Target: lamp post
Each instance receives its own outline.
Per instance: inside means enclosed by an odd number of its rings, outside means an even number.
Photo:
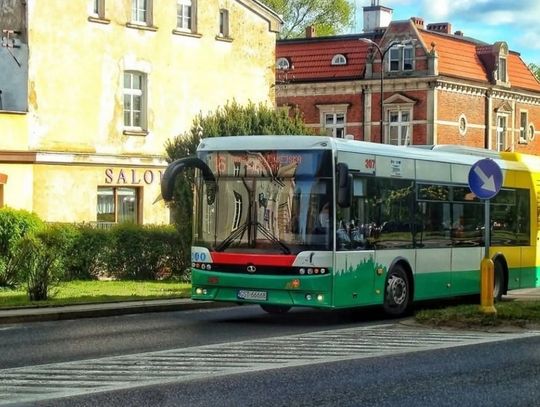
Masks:
[[[380,142],[383,143],[384,114],[383,109],[383,101],[384,93],[383,89],[384,81],[384,58],[388,51],[393,47],[397,45],[402,47],[411,41],[410,40],[400,41],[393,41],[388,44],[384,49],[381,49],[377,43],[367,38],[360,38],[360,41],[368,43],[377,50],[381,60],[380,85],[380,138],[381,138]]]

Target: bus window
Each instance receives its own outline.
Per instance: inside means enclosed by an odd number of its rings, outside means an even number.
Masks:
[[[479,246],[483,244],[483,240],[484,234],[483,230],[484,226],[484,206],[482,205],[471,203],[452,203],[452,220],[451,233],[453,246],[457,246],[461,247],[466,246]]]
[[[450,187],[442,185],[422,184],[417,185],[417,198],[419,202],[419,209],[421,213],[422,223],[422,228],[417,240],[417,247],[436,248],[447,247],[451,246],[452,242],[450,234],[452,221],[451,220],[451,212],[449,199],[450,197]]]
[[[350,209],[338,211],[337,241],[337,250],[379,249],[413,247],[417,232],[420,230],[419,222],[416,218],[418,212],[415,207],[414,181],[408,180],[362,177],[353,179],[354,187],[353,201]]]
[[[491,245],[497,246],[514,245],[530,245],[530,231],[528,219],[529,213],[529,190],[513,190],[503,189],[491,200],[490,215],[492,224],[491,237]]]

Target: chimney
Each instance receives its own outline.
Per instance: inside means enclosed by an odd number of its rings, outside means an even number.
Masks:
[[[420,17],[411,17],[411,19],[414,25],[419,29],[424,29],[424,19]]]
[[[451,34],[452,30],[451,29],[451,24],[447,22],[443,22],[445,23],[436,23],[428,24],[427,26],[427,30],[430,31],[438,32],[446,34]]]
[[[371,0],[371,6],[363,6],[363,32],[368,33],[374,32],[380,28],[388,27],[392,20],[393,9],[383,6],[379,5],[379,0]]]
[[[313,25],[309,25],[311,26],[306,27],[305,32],[306,38],[312,38],[316,37],[316,31],[314,26]]]

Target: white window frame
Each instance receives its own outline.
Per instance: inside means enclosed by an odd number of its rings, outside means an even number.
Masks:
[[[519,143],[522,144],[526,144],[528,141],[528,134],[529,130],[528,119],[528,111],[524,110],[521,110],[519,116]]]
[[[152,11],[153,7],[153,0],[132,0],[131,7],[131,15],[132,23],[140,25],[152,26],[152,19],[153,15]]]
[[[288,59],[283,57],[279,57],[276,63],[276,68],[279,70],[286,70],[290,68],[290,63]]]
[[[507,150],[507,133],[508,115],[504,114],[498,114],[496,117],[496,151],[500,152]]]
[[[333,56],[331,63],[331,65],[347,65],[347,58],[342,54],[337,54]]]
[[[123,121],[125,130],[140,131],[144,131],[146,127],[147,91],[147,76],[144,72],[129,70],[125,70],[123,77]],[[138,76],[140,85],[138,88],[134,86],[134,78]],[[136,100],[139,98],[140,110],[134,108]],[[129,107],[126,109],[126,97],[129,97]],[[137,111],[139,114],[139,119],[137,124],[136,115]],[[126,86],[126,80],[130,80],[128,86]],[[128,120],[126,120],[126,111],[128,114]]]
[[[334,105],[316,105],[319,111],[320,134],[338,138],[345,138],[347,127],[347,113],[349,104],[336,104]],[[332,116],[332,121],[328,126],[326,123],[326,116]],[[338,123],[338,117],[342,116],[342,123]]]
[[[346,112],[324,112],[323,115],[323,128],[326,135],[336,138],[344,138],[346,133]],[[331,118],[331,123],[327,123],[327,118]],[[338,122],[339,118],[341,118],[342,122]]]
[[[177,0],[177,25],[176,29],[181,31],[190,32],[196,32],[197,30],[196,18],[197,0]]]
[[[499,60],[497,69],[497,73],[498,79],[500,82],[507,83],[508,81],[507,65],[507,60],[506,56],[499,56]]]
[[[386,138],[386,143],[400,146],[412,144],[412,115],[413,109],[411,108],[389,107],[386,112],[386,115],[388,119],[388,130]],[[392,135],[393,131],[397,131],[397,137],[394,141]],[[404,114],[408,114],[408,120],[403,120]],[[392,120],[394,114],[397,120],[393,121]]]
[[[391,47],[389,51],[389,55],[387,68],[389,73],[390,72],[411,71],[414,70],[415,63],[414,52],[414,46],[410,45],[404,45],[398,44]],[[406,50],[411,52],[410,58],[405,58]],[[409,64],[406,63],[410,60]]]
[[[220,37],[227,38],[230,36],[229,15],[229,10],[225,9],[220,9],[219,12],[219,30],[218,34]]]

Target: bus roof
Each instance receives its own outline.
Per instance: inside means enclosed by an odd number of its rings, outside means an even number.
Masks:
[[[347,139],[319,136],[311,136],[255,135],[253,136],[230,136],[206,138],[202,140],[198,147],[198,151],[237,151],[254,150],[258,151],[265,150],[316,150],[327,149],[337,151],[414,159],[419,160],[443,162],[447,163],[471,165],[483,158],[492,158],[503,169],[540,172],[540,157],[516,153],[499,152],[477,148],[464,147],[455,145],[411,146],[406,147]]]

